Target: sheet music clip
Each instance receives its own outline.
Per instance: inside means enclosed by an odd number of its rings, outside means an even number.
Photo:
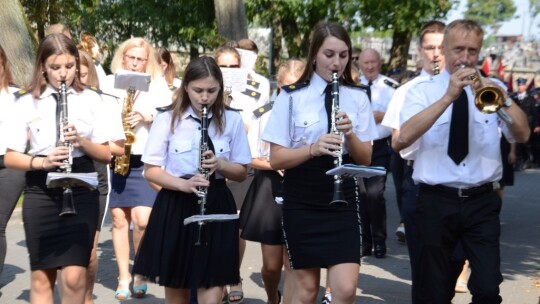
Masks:
[[[150,74],[121,70],[115,73],[115,79],[114,88],[124,90],[132,89],[138,91],[142,91],[147,92],[149,89],[151,78]]]
[[[347,164],[340,166],[327,171],[325,175],[337,175],[345,177],[356,177],[369,178],[369,177],[385,175],[387,173],[385,168],[383,167],[367,166],[363,166],[351,164]]]
[[[185,219],[184,220],[184,225],[189,225],[187,224],[198,222],[196,223],[203,222],[219,222],[226,221],[235,220],[239,218],[239,214],[210,214],[202,215],[198,214],[200,215],[194,215]]]
[[[98,179],[97,172],[85,173],[76,173],[54,172],[50,172],[47,174],[46,185],[48,188],[67,187],[76,187],[80,186],[82,187],[86,187],[92,190],[96,188],[98,184]]]

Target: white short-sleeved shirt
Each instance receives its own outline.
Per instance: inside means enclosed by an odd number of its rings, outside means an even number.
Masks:
[[[17,91],[17,88],[12,87],[8,87],[7,90],[0,90],[0,155],[4,155],[6,150],[6,140],[9,133],[9,130],[6,125],[8,120],[10,116],[14,115],[14,111],[15,99],[13,93]]]
[[[105,111],[102,115],[107,115],[107,121],[109,133],[110,136],[109,141],[113,142],[126,139],[121,117],[121,111],[122,107],[121,102],[123,101],[119,98],[109,95],[105,94],[100,94],[104,104]]]
[[[486,183],[500,180],[502,173],[499,127],[510,142],[514,141],[506,124],[501,121],[496,114],[486,114],[479,111],[474,104],[474,97],[469,87],[465,87],[469,103],[469,152],[463,161],[457,166],[447,154],[451,116],[453,107],[449,106],[428,131],[409,147],[400,152],[403,158],[415,160],[413,178],[416,183],[424,183],[432,185],[441,184],[452,187],[469,187],[476,186]],[[423,79],[412,86],[407,92],[401,113],[401,121],[404,122],[442,98],[447,90],[450,80],[450,75],[445,69],[441,74]]]
[[[283,90],[278,96],[273,106],[271,115],[263,133],[262,140],[288,148],[298,148],[316,142],[322,134],[328,134],[328,121],[325,106],[325,90],[328,83],[318,75],[314,73],[308,86],[289,92]],[[340,86],[339,94],[340,106],[340,111],[346,112],[353,125],[353,131],[361,141],[370,141],[377,138],[374,119],[369,101],[364,91],[358,88]],[[347,143],[342,150],[347,154]]]
[[[14,112],[7,125],[9,132],[6,143],[8,148],[22,153],[26,150],[28,134],[30,138],[29,155],[47,155],[56,147],[57,139],[57,125],[56,112],[57,103],[52,94],[58,91],[49,85],[41,95],[39,99],[35,99],[31,94],[24,95],[15,103]],[[108,125],[105,121],[106,117],[103,113],[103,102],[97,93],[91,90],[85,90],[81,92],[77,92],[70,87],[67,91],[68,111],[68,121],[74,124],[77,130],[78,134],[100,144],[108,141],[110,136],[107,129]],[[79,157],[85,154],[77,148],[73,148],[72,157]]]
[[[164,167],[165,171],[174,176],[179,177],[193,176],[197,171],[199,164],[199,148],[201,136],[200,123],[192,117],[198,117],[189,106],[186,112],[182,113],[181,119],[174,128],[174,133],[170,132],[172,116],[172,111],[159,112],[155,118],[142,159],[143,163]],[[216,156],[227,161],[244,165],[251,163],[251,156],[241,116],[237,112],[230,110],[226,110],[224,116],[225,125],[223,134],[219,134],[216,126],[209,112],[209,123],[208,134],[214,146]],[[223,178],[218,171],[216,178]]]
[[[169,105],[172,101],[172,93],[163,77],[158,77],[152,80],[148,92],[137,91],[134,98],[133,109],[134,112],[139,112],[143,114],[155,116],[157,112],[156,108]],[[150,125],[146,123],[138,123],[132,131],[135,133],[136,139],[131,148],[131,154],[138,155],[142,154],[147,141],[150,128]],[[108,75],[105,82],[100,85],[102,90],[106,93],[120,97],[120,105],[119,113],[121,113],[124,99],[127,95],[127,90],[114,89],[115,75]]]
[[[382,121],[380,124],[389,128],[398,130],[400,126],[400,112],[402,108],[405,97],[406,92],[416,83],[421,80],[425,77],[430,77],[432,76],[423,69],[422,69],[421,73],[416,77],[407,82],[396,89],[388,106],[386,112]]]
[[[391,99],[396,89],[385,82],[389,82],[393,84],[398,85],[394,80],[390,78],[383,75],[379,74],[376,79],[372,82],[371,89],[371,107],[373,111],[386,112]],[[391,135],[392,130],[389,128],[384,126],[379,123],[377,126],[378,137],[375,139],[380,139],[385,138]],[[361,76],[360,83],[367,86],[369,81],[364,77],[366,76]]]

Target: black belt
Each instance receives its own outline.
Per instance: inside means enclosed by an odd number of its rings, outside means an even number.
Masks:
[[[455,188],[442,185],[430,185],[422,183],[419,184],[419,189],[425,191],[436,192],[450,196],[462,198],[474,197],[488,193],[500,188],[500,184],[497,182],[491,182],[479,186],[468,188]]]

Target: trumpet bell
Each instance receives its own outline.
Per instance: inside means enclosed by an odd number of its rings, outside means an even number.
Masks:
[[[499,88],[494,86],[487,86],[480,89],[475,92],[475,105],[479,111],[488,114],[496,113],[504,104],[504,95],[503,90]]]

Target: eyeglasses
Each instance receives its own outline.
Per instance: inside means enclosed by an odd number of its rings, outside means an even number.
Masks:
[[[434,52],[436,49],[440,51],[442,50],[442,46],[438,45],[440,46],[429,45],[428,46],[424,46],[422,47],[425,51],[430,52]]]
[[[128,61],[132,62],[136,62],[137,61],[143,63],[147,61],[147,58],[142,58],[129,55],[124,55],[124,57],[128,59]]]
[[[351,57],[352,61],[356,61],[354,62],[358,61],[359,57],[360,56],[355,56]]]
[[[240,65],[239,64],[236,64],[232,65],[219,65],[220,68],[240,68]]]

